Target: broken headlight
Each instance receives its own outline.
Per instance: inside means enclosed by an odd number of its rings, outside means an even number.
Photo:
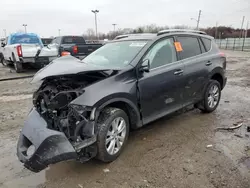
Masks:
[[[70,108],[72,109],[80,115],[84,114],[85,111],[86,113],[87,107],[86,106],[74,104],[70,104],[69,107]]]

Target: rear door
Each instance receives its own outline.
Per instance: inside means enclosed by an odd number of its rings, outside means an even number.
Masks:
[[[174,45],[174,38],[164,38],[154,44],[146,54],[143,59],[149,59],[150,63],[150,71],[142,73],[139,77],[138,81],[138,85],[140,96],[141,111],[143,116],[143,123],[145,124],[161,117],[178,109],[182,107],[182,96],[184,79],[182,74],[184,67],[182,63],[178,62],[177,55]]]
[[[203,90],[209,75],[209,72],[207,67],[210,62],[208,58],[208,56],[204,55],[206,52],[205,48],[199,37],[193,36],[183,35],[177,37],[178,43],[179,41],[182,47],[182,51],[180,52],[180,56],[184,65],[184,77],[186,78],[185,83],[185,87],[183,95],[184,99],[183,104],[185,106],[193,103],[198,101],[202,98]]]

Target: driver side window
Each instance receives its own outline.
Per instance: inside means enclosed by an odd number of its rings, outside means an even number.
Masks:
[[[152,69],[163,66],[170,63],[175,62],[177,59],[176,51],[174,46],[174,42],[173,38],[168,38],[161,40],[154,45],[149,51],[144,58],[145,59],[149,59],[150,63],[150,69]]]

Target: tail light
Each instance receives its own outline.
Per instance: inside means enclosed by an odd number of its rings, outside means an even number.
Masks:
[[[225,53],[221,52],[219,52],[219,56],[223,59],[223,69],[226,69],[226,57]]]
[[[77,46],[73,46],[73,53],[76,54],[78,53],[78,47]]]
[[[70,52],[64,51],[62,53],[61,51],[61,56],[65,56],[70,55]]]
[[[22,57],[22,50],[21,45],[19,45],[16,47],[17,51],[17,55],[20,57]]]
[[[221,52],[219,52],[219,54],[221,57],[225,57],[225,53]]]

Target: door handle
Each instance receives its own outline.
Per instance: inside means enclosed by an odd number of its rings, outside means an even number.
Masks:
[[[209,61],[206,63],[206,66],[210,66],[212,63],[213,62]]]
[[[183,70],[178,70],[174,72],[174,75],[181,75],[183,72]]]

